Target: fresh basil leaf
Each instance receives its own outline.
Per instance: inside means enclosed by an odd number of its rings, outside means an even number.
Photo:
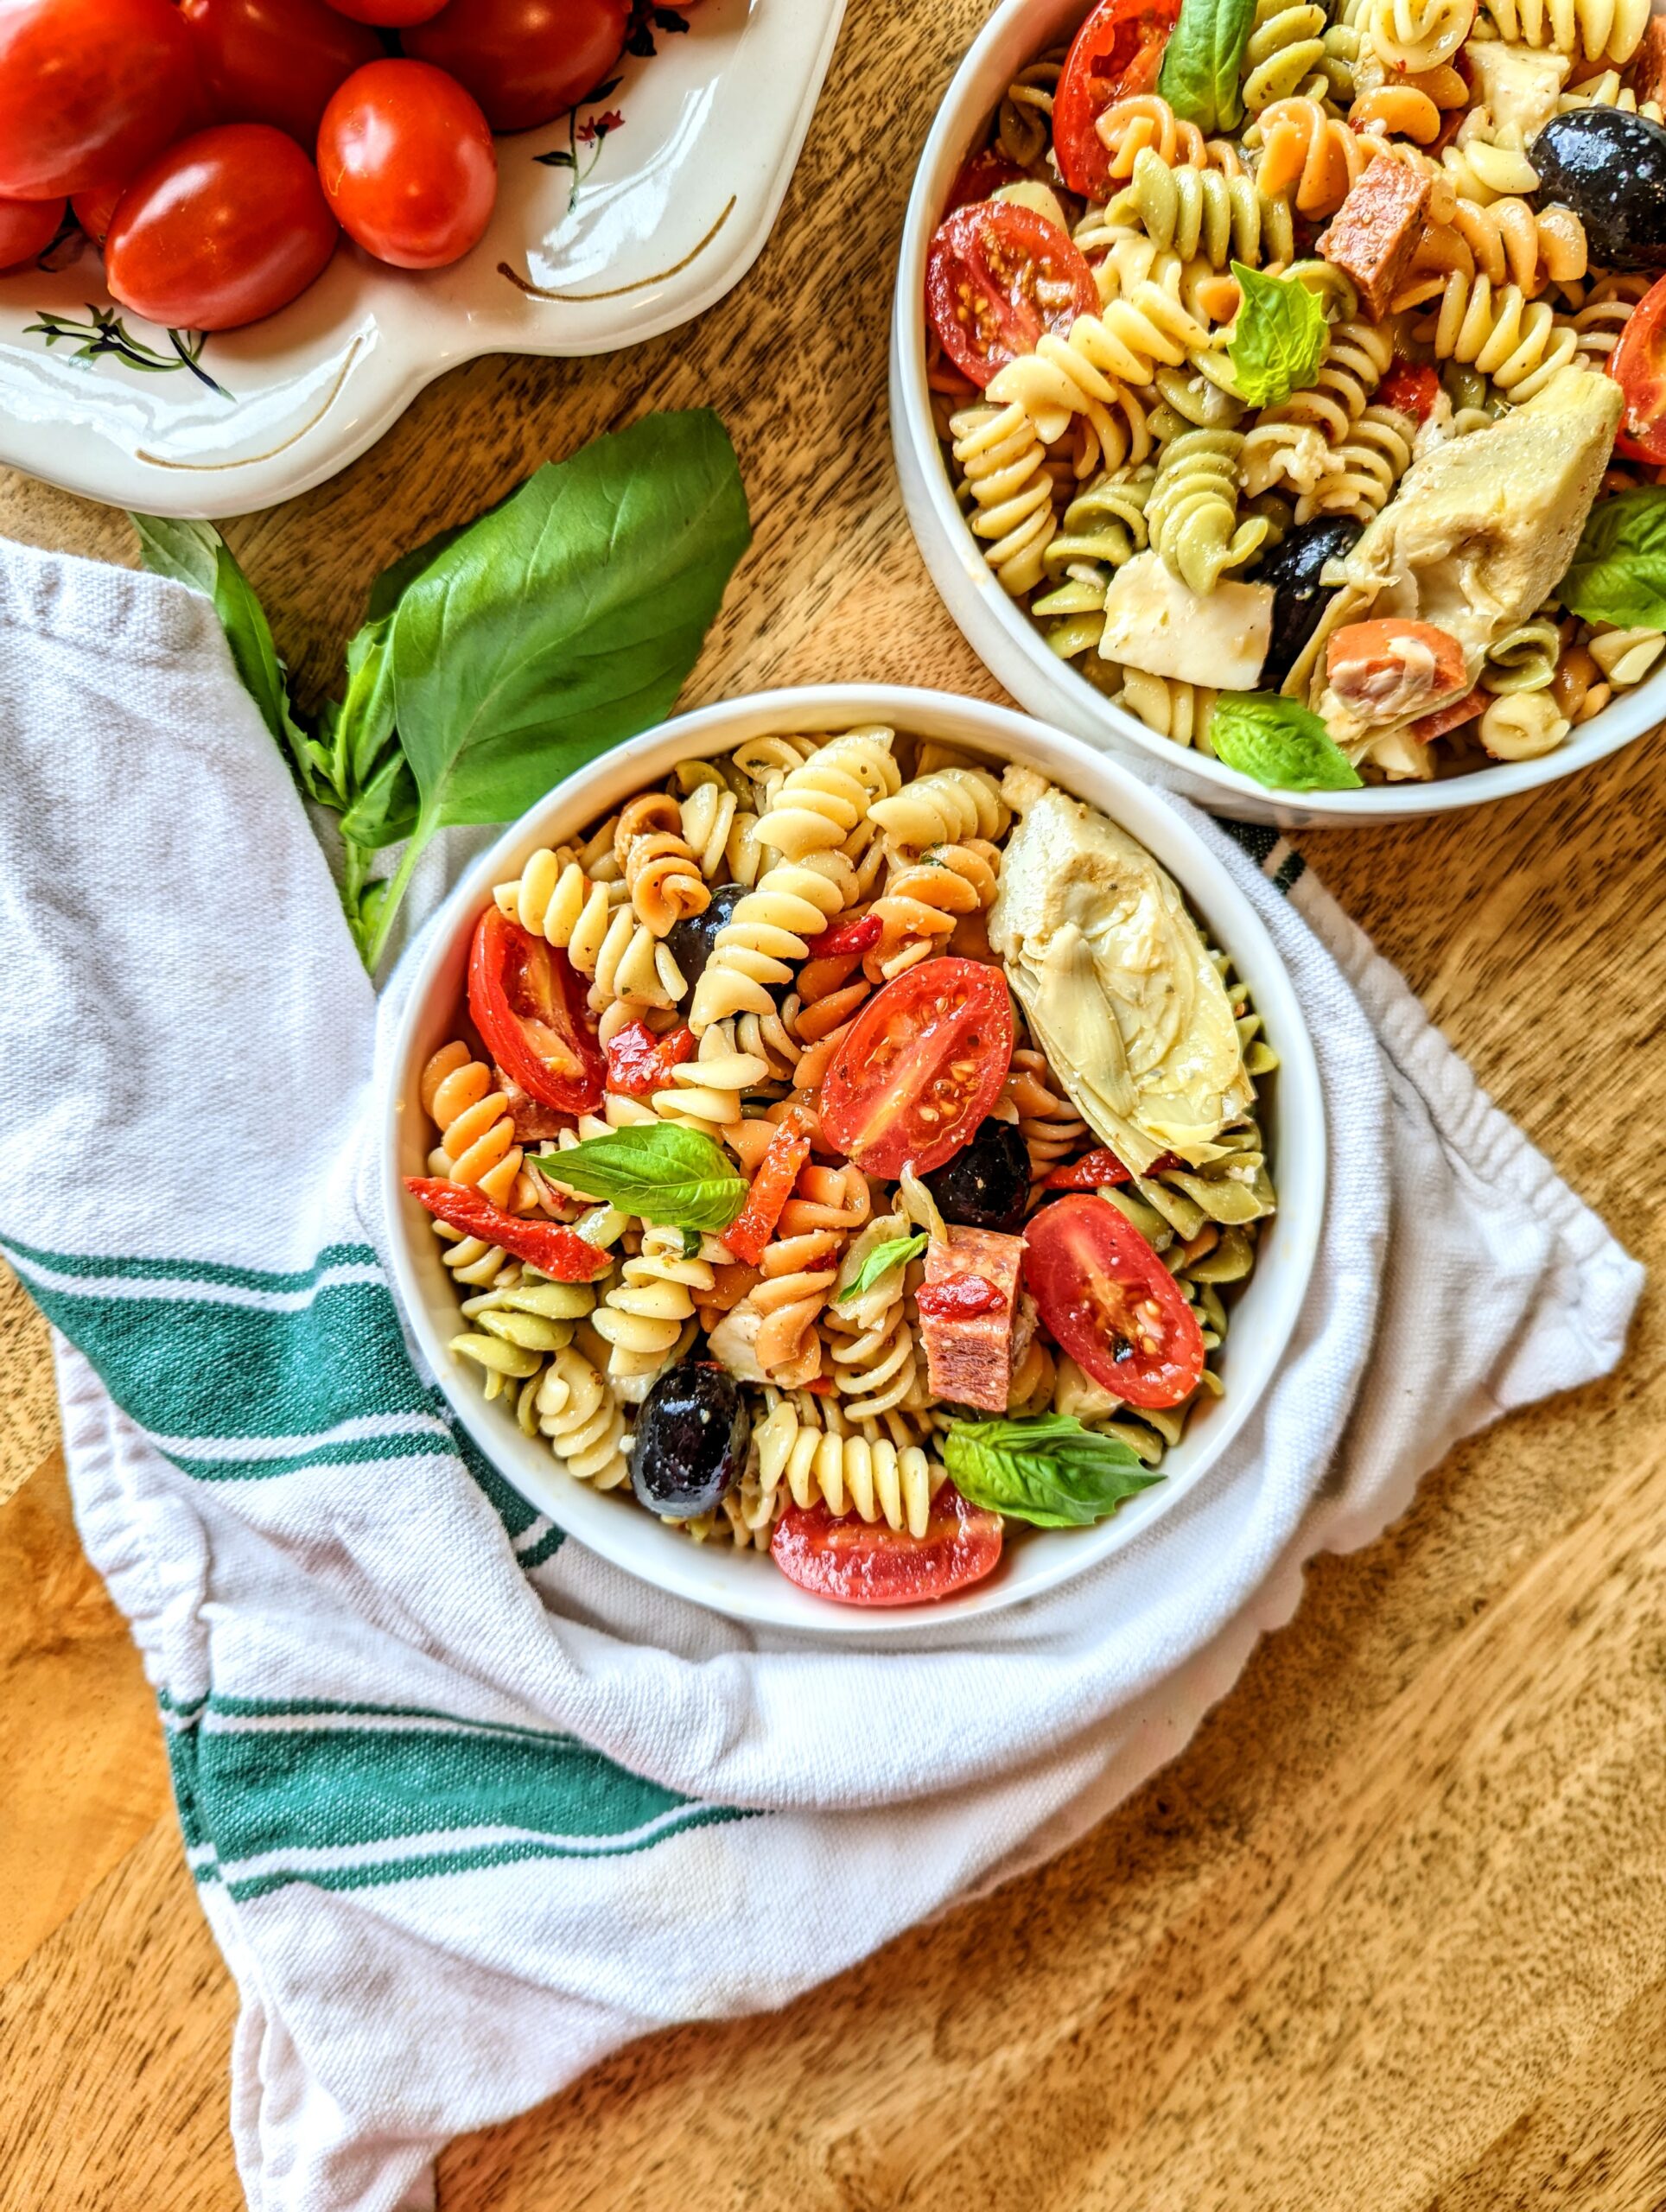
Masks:
[[[567,1150],[533,1157],[530,1164],[561,1184],[656,1224],[718,1234],[733,1222],[745,1205],[749,1185],[715,1141],[704,1134],[668,1123],[626,1127],[586,1141]]]
[[[413,776],[402,752],[396,747],[389,752],[370,780],[340,817],[340,830],[343,839],[372,851],[404,841],[413,833],[420,803]]]
[[[1666,628],[1666,489],[1640,488],[1600,500],[1591,511],[1574,559],[1555,595],[1580,618],[1591,622],[1606,621],[1621,627]]]
[[[133,514],[144,567],[150,572],[168,576],[211,598],[222,626],[238,677],[257,705],[273,738],[289,753],[308,798],[328,802],[320,778],[327,774],[327,758],[310,741],[293,715],[284,668],[277,655],[270,626],[259,602],[221,536],[209,524]]]
[[[367,596],[365,622],[347,644],[346,653],[347,683],[334,735],[339,787],[352,792],[366,792],[378,778],[386,774],[388,748],[397,744],[391,647],[393,614],[405,589],[463,534],[467,524],[444,529],[393,563],[374,579]],[[409,835],[416,813],[414,778],[404,779],[411,801],[404,824],[372,842],[386,844]],[[344,823],[343,836],[356,836]]]
[[[404,589],[392,617],[391,650],[397,725],[421,791],[424,825],[494,823],[515,817],[575,768],[661,718],[675,702],[751,531],[734,448],[716,416],[703,410],[650,416],[537,472],[503,505],[470,527]]]
[[[1161,1480],[1123,1440],[1089,1430],[1070,1415],[1047,1414],[1035,1417],[952,1422],[944,1440],[944,1462],[957,1487],[972,1504],[1044,1527],[1084,1526],[1111,1515],[1126,1500]]]
[[[1165,48],[1156,89],[1180,117],[1208,133],[1234,129],[1242,118],[1241,76],[1244,54],[1256,16],[1256,0],[1184,0]]]
[[[1218,757],[1227,765],[1269,788],[1294,791],[1360,788],[1363,780],[1317,715],[1294,700],[1270,693],[1223,694],[1217,701],[1209,728],[1210,742]]]
[[[868,1255],[852,1283],[834,1293],[834,1303],[843,1304],[854,1302],[891,1271],[907,1263],[925,1249],[929,1240],[924,1232],[884,1242],[875,1246]]]
[[[1254,406],[1281,403],[1295,390],[1311,384],[1326,356],[1330,334],[1322,302],[1299,277],[1267,276],[1236,261],[1230,266],[1241,289],[1241,306],[1228,339],[1226,348],[1238,395]]]
[[[683,1256],[685,1260],[697,1256],[703,1239],[701,1231],[686,1228],[682,1230]]]

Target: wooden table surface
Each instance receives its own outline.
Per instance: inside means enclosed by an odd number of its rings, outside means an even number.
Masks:
[[[1408,1516],[1369,1552],[1315,1567],[1303,1605],[1176,1764],[1051,1867],[909,1936],[774,2017],[666,2032],[626,2051],[527,2118],[455,2145],[441,2166],[443,2212],[739,2212],[745,2208],[1078,2212],[1456,2212],[1524,2206],[1641,2212],[1666,2204],[1666,1452],[1660,1314],[1648,1301],[1620,1377],[1497,1427],[1430,1475]],[[999,696],[934,599],[902,517],[889,457],[883,369],[891,274],[912,162],[952,64],[988,12],[989,0],[853,0],[830,78],[773,238],[743,285],[697,323],[629,354],[582,363],[491,359],[447,377],[358,466],[308,498],[227,529],[309,694],[331,679],[369,577],[398,550],[493,501],[535,464],[652,406],[713,404],[734,432],[758,534],[688,695],[691,703],[779,683],[871,677]],[[225,2123],[233,1993],[186,1878],[153,1709],[124,1629],[81,1556],[69,1515],[42,1323],[8,1285],[0,1331],[0,2212],[228,2212],[240,2202]],[[1666,1090],[1666,940],[1657,906],[1666,795],[1656,738],[1536,798],[1390,830],[1305,836],[1303,848],[1513,1114],[1645,1261],[1666,1259],[1660,1102]],[[122,518],[16,477],[0,483],[0,533],[118,561],[132,557]]]

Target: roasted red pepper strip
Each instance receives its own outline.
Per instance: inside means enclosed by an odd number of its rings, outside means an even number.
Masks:
[[[806,943],[806,961],[843,956],[860,956],[880,944],[884,931],[881,916],[872,912],[847,924],[836,925]]]
[[[1421,424],[1427,422],[1440,393],[1439,377],[1432,366],[1397,359],[1382,381],[1377,395],[1379,402],[1411,416]]]
[[[741,1214],[721,1235],[722,1241],[736,1258],[754,1266],[759,1264],[811,1148],[810,1140],[788,1123],[779,1127],[764,1155]]]
[[[1044,1187],[1051,1190],[1090,1191],[1119,1185],[1132,1179],[1131,1172],[1110,1147],[1097,1147],[1086,1153],[1075,1161],[1055,1167],[1044,1179]],[[1153,1164],[1148,1173],[1154,1175],[1179,1164],[1175,1155],[1164,1153]]]
[[[564,1282],[588,1282],[608,1271],[612,1259],[569,1227],[549,1220],[512,1215],[499,1208],[474,1187],[434,1178],[406,1178],[406,1188],[436,1216],[462,1232],[502,1248],[550,1279]]]
[[[917,1305],[921,1315],[950,1319],[968,1318],[1006,1308],[1008,1298],[982,1275],[964,1274],[945,1282],[924,1285],[918,1294]]]
[[[607,1090],[641,1098],[671,1087],[672,1069],[694,1056],[696,1046],[692,1030],[684,1024],[658,1036],[641,1020],[633,1020],[615,1033],[606,1047]]]

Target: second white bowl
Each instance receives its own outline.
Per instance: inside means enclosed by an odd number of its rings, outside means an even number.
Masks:
[[[906,508],[923,559],[951,614],[991,672],[1030,711],[1131,764],[1217,813],[1293,827],[1313,822],[1368,822],[1441,813],[1517,795],[1566,777],[1616,751],[1666,717],[1666,667],[1573,732],[1561,747],[1538,759],[1497,764],[1444,779],[1301,794],[1274,792],[1209,756],[1167,740],[1112,702],[1051,651],[1040,630],[999,584],[957,505],[932,419],[925,365],[925,294],[926,252],[960,167],[986,135],[989,120],[1014,76],[1046,49],[1070,38],[1087,11],[1089,0],[1002,0],[951,82],[922,154],[905,219],[892,327],[890,394],[893,442]]]

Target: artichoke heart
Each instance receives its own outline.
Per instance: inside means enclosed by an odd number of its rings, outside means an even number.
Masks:
[[[1250,1110],[1253,1096],[1227,992],[1178,887],[1142,847],[1103,816],[1051,787],[1035,799],[1009,840],[988,931],[1038,1042],[1079,1113],[1132,1171],[1142,1176],[1164,1152],[1201,1167],[1222,1155],[1216,1138]]]

